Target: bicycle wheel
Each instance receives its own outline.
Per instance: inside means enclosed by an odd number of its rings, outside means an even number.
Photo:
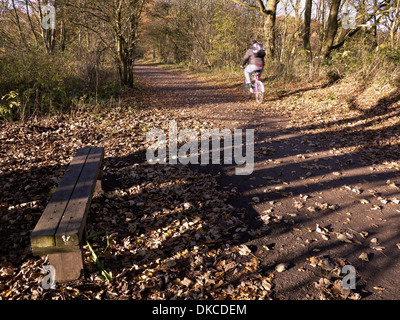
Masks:
[[[255,96],[257,103],[261,104],[263,102],[264,94],[265,89],[263,83],[260,81],[256,81],[255,86],[255,91],[254,89],[255,95]]]
[[[246,85],[245,81],[243,84],[243,90],[244,98],[246,99],[250,99],[251,96],[250,87],[249,85]]]

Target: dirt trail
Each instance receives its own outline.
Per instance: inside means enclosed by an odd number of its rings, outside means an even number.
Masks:
[[[157,108],[176,109],[180,118],[169,120],[187,119],[194,116],[219,128],[255,129],[255,161],[253,174],[246,176],[235,175],[232,165],[218,165],[196,166],[196,169],[216,174],[222,189],[238,188],[238,196],[230,199],[230,204],[246,213],[242,216],[250,229],[241,235],[241,239],[261,261],[265,273],[273,272],[278,263],[286,263],[286,271],[276,273],[274,280],[274,297],[290,299],[340,298],[340,292],[335,287],[335,281],[345,275],[339,273],[344,265],[349,264],[355,267],[357,278],[356,288],[353,292],[363,299],[398,299],[400,292],[399,280],[400,260],[400,251],[396,244],[400,242],[399,229],[400,225],[399,184],[399,174],[396,170],[372,161],[364,152],[354,149],[351,140],[342,138],[341,132],[332,130],[320,134],[307,127],[289,126],[289,120],[275,111],[279,109],[281,100],[267,97],[262,108],[251,102],[244,100],[239,89],[210,83],[159,68],[155,65],[137,64],[136,73],[145,92],[146,102]],[[296,95],[301,102],[301,93]],[[317,285],[321,278],[326,280]]]

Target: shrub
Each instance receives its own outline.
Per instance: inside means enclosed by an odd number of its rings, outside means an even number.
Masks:
[[[16,55],[0,56],[0,97],[4,97],[0,102],[0,119],[22,120],[28,116],[40,116],[53,113],[61,112],[67,112],[71,110],[75,101],[80,101],[80,97],[95,97],[101,99],[106,99],[119,93],[119,85],[114,82],[110,84],[105,81],[93,84],[87,81],[85,72],[87,69],[84,62],[80,62],[74,54],[68,53],[60,53],[56,55],[50,55],[40,50],[36,51],[24,52],[20,55]]]

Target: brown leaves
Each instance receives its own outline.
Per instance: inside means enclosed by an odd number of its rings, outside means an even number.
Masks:
[[[350,220],[342,209],[350,211],[348,198],[368,210],[369,215],[379,215],[389,206],[397,206],[400,202],[394,194],[398,189],[399,181],[387,181],[386,186],[393,194],[385,197],[379,192],[370,192],[359,180],[349,182],[346,167],[359,161],[351,152],[362,150],[367,159],[377,160],[388,154],[384,147],[396,144],[398,134],[391,135],[399,119],[372,112],[369,117],[360,117],[359,111],[347,112],[346,105],[319,100],[327,91],[317,89],[304,92],[306,99],[291,95],[275,104],[271,99],[267,107],[271,113],[291,115],[288,130],[299,129],[301,136],[270,140],[270,144],[255,149],[259,157],[270,158],[264,163],[272,169],[259,171],[263,192],[251,194],[248,202],[261,210],[259,223],[272,228],[266,240],[260,238],[262,227],[255,230],[245,224],[246,211],[228,204],[231,197],[240,196],[239,189],[233,185],[221,190],[215,176],[180,165],[150,165],[145,162],[146,132],[154,128],[167,131],[169,120],[177,120],[178,131],[184,128],[199,130],[220,127],[223,122],[209,120],[221,116],[215,112],[220,108],[232,126],[243,127],[249,123],[240,121],[234,108],[241,109],[243,105],[205,104],[203,93],[216,93],[214,86],[206,90],[199,85],[194,95],[192,90],[173,91],[171,83],[162,83],[168,90],[152,90],[145,108],[124,108],[106,111],[95,115],[83,114],[73,117],[63,116],[22,123],[3,123],[0,128],[0,188],[2,195],[0,206],[0,239],[3,246],[0,253],[0,294],[3,299],[120,299],[267,299],[274,295],[274,277],[290,277],[295,269],[281,263],[291,256],[295,262],[299,248],[308,252],[326,251],[325,243],[337,249],[361,245],[356,234],[340,225]],[[112,274],[115,281],[111,284],[104,283],[90,257],[86,257],[86,280],[59,286],[50,292],[42,290],[40,283],[43,276],[39,268],[47,262],[29,255],[29,235],[76,149],[87,144],[105,146],[103,193],[93,199],[88,218],[88,234],[108,231],[109,249],[99,257],[105,269]],[[328,276],[316,281],[316,288],[327,298],[347,298],[336,280],[343,262],[327,257],[310,258],[310,266]],[[260,253],[249,244],[237,241],[250,236],[258,237],[265,252]],[[360,232],[368,250],[383,250],[380,244],[364,240],[369,234]],[[104,252],[104,239],[93,239],[93,249]],[[396,168],[396,161],[382,162],[382,166]],[[265,269],[270,260],[273,272],[267,275]],[[335,190],[331,190],[330,181],[336,182]],[[386,134],[380,135],[378,130],[389,129]],[[328,197],[335,192],[343,197]]]
[[[332,299],[343,299],[358,300],[361,298],[360,294],[350,289],[343,287],[343,282],[342,268],[346,265],[348,265],[348,262],[340,258],[334,258],[327,256],[313,256],[308,259],[311,267],[318,269],[322,276],[314,284],[315,288],[320,291],[319,298],[323,300]]]
[[[238,247],[236,239],[240,233],[247,233],[247,227],[243,222],[241,214],[227,202],[232,195],[237,195],[237,189],[221,190],[212,175],[195,171],[186,166],[150,165],[144,161],[145,133],[151,128],[162,128],[171,119],[181,119],[177,124],[182,127],[194,127],[198,129],[215,127],[211,122],[198,120],[187,111],[183,116],[170,111],[153,109],[149,110],[127,108],[118,112],[105,113],[94,116],[82,114],[72,118],[62,117],[16,124],[3,124],[0,136],[3,142],[0,146],[1,158],[0,186],[4,193],[0,207],[2,211],[0,229],[5,250],[0,270],[1,284],[1,297],[5,299],[27,298],[32,299],[116,299],[120,298],[147,299],[242,299],[266,298],[272,287],[271,279],[260,274],[261,269],[260,262],[245,245]],[[86,278],[67,285],[58,284],[55,290],[45,291],[40,285],[44,275],[39,270],[47,262],[29,255],[29,232],[33,229],[75,150],[85,144],[103,145],[106,151],[103,174],[103,192],[92,200],[87,225],[89,235],[104,230],[108,231],[109,249],[104,253],[104,239],[97,237],[92,239],[91,244],[104,267],[114,280],[112,284],[105,283],[99,275],[97,268],[86,251],[85,258]]]

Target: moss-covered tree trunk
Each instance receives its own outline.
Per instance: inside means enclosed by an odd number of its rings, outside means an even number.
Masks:
[[[321,53],[324,58],[328,58],[330,55],[338,29],[338,16],[341,0],[333,0],[332,3],[328,19],[324,37],[324,40],[321,47]]]

